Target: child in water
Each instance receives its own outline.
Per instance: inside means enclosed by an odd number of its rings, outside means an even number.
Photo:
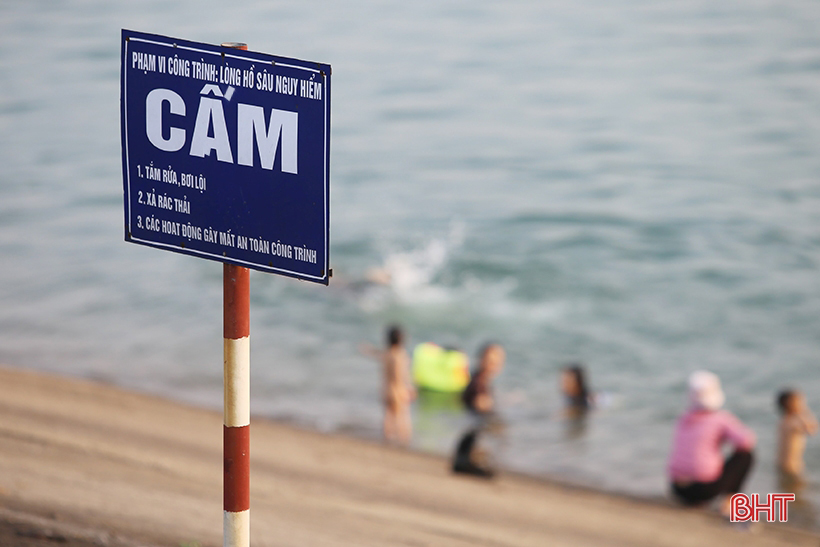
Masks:
[[[561,391],[564,396],[567,409],[576,413],[588,410],[592,405],[594,397],[590,392],[587,383],[585,369],[579,364],[572,364],[565,367],[561,373]]]
[[[803,455],[805,448],[807,435],[814,435],[818,429],[818,423],[806,404],[804,395],[798,391],[790,390],[784,390],[778,396],[777,403],[782,415],[779,425],[779,436],[778,467],[783,473],[792,478],[797,478],[802,474],[804,467]]]
[[[410,381],[409,368],[409,357],[404,345],[404,334],[401,328],[397,326],[390,326],[387,332],[387,348],[383,352],[371,347],[365,347],[364,351],[381,361],[383,369],[383,382],[382,397],[385,408],[383,427],[383,434],[386,441],[409,445],[412,433],[412,426],[410,410],[410,404],[415,397],[416,393]]]

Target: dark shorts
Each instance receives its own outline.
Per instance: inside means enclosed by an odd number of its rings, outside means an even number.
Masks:
[[[672,489],[678,499],[686,505],[698,505],[709,501],[721,494],[733,494],[741,491],[744,482],[753,464],[753,453],[743,450],[738,450],[726,460],[720,477],[712,482],[694,482],[683,484],[673,482]]]

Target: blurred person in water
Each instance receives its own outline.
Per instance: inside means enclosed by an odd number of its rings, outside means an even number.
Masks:
[[[816,527],[814,515],[816,512],[809,499],[804,495],[807,485],[804,476],[804,454],[808,436],[816,433],[818,429],[817,421],[807,404],[803,393],[790,389],[780,391],[775,402],[781,415],[778,425],[777,463],[778,475],[778,484],[780,492],[793,492],[796,497],[789,509],[789,521],[798,523],[803,526]]]
[[[590,391],[585,369],[580,363],[574,363],[564,367],[561,372],[560,381],[560,388],[565,400],[565,407],[571,411],[582,412],[588,410],[594,406],[596,402],[596,395]]]
[[[462,437],[457,445],[452,465],[453,472],[468,474],[489,478],[495,475],[495,466],[489,451],[480,449],[478,445],[479,437],[482,433],[495,431],[497,423],[494,419],[497,411],[496,399],[492,387],[493,380],[502,372],[506,358],[505,349],[498,343],[488,343],[483,346],[479,353],[479,363],[462,395],[462,401],[473,416],[476,422]]]
[[[756,441],[756,435],[730,412],[721,409],[725,400],[719,378],[713,373],[706,371],[697,371],[691,374],[688,383],[688,408],[677,422],[668,467],[668,472],[672,490],[680,502],[691,506],[707,503],[721,495],[725,495],[720,512],[725,516],[729,515],[731,494],[740,492],[753,464],[753,451]],[[722,451],[724,444],[728,444],[734,449],[725,461]]]
[[[362,351],[367,354],[381,361],[383,379],[382,398],[384,406],[383,434],[386,441],[390,443],[397,443],[405,446],[409,444],[412,436],[412,424],[410,406],[416,395],[415,389],[412,385],[409,372],[409,356],[404,344],[405,338],[403,330],[399,326],[393,325],[388,328],[386,336],[386,350],[379,350],[371,346],[363,346]]]
[[[595,399],[588,386],[586,371],[580,363],[572,363],[561,369],[559,387],[564,399],[564,408],[562,417],[566,419],[567,428],[566,433],[569,438],[575,438],[581,436],[585,432],[587,411],[593,406]]]
[[[799,482],[804,470],[804,460],[803,456],[808,435],[814,435],[818,429],[818,422],[806,404],[805,396],[800,391],[790,390],[784,390],[778,395],[777,403],[781,413],[781,418],[778,428],[778,457],[777,461],[780,472],[794,481]]]
[[[505,351],[501,345],[496,343],[489,343],[482,348],[479,354],[479,364],[476,370],[472,373],[470,381],[462,395],[462,399],[466,407],[472,412],[479,415],[488,415],[495,410],[495,399],[492,388],[492,382],[500,373],[503,369],[506,357]]]

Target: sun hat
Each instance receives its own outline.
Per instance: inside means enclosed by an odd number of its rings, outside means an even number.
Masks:
[[[722,407],[725,401],[725,396],[722,390],[720,380],[718,376],[711,372],[703,370],[699,370],[692,373],[689,378],[689,399],[690,403],[693,407],[705,410],[714,411]]]

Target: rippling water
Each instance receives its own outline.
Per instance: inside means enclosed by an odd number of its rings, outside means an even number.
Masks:
[[[512,468],[648,496],[665,495],[664,466],[675,416],[683,409],[686,375],[699,367],[722,375],[730,409],[754,427],[760,438],[759,459],[749,491],[778,492],[773,470],[776,390],[790,384],[805,390],[810,405],[820,412],[820,54],[820,7],[813,1],[762,2],[620,1],[417,2],[394,5],[361,0],[290,5],[253,1],[240,6],[190,2],[117,5],[104,1],[3,2],[0,14],[0,361],[24,366],[93,377],[215,407],[221,405],[221,268],[218,264],[124,243],[119,138],[119,32],[122,27],[207,42],[246,41],[255,50],[331,63],[334,68],[331,257],[336,277],[328,289],[262,274],[252,275],[253,411],[318,428],[377,437],[380,418],[377,365],[357,352],[361,341],[379,342],[386,322],[404,323],[413,344],[428,340],[462,347],[472,355],[484,339],[500,340],[508,349],[509,365],[498,383],[507,429],[503,460]],[[606,393],[609,402],[578,431],[561,420],[556,373],[570,359],[586,362],[594,388]],[[464,423],[458,410],[424,400],[415,408],[416,448],[447,453]],[[810,440],[806,455],[810,480],[802,519],[809,523],[820,504],[820,447]],[[392,274],[387,288],[361,283],[373,267]]]

